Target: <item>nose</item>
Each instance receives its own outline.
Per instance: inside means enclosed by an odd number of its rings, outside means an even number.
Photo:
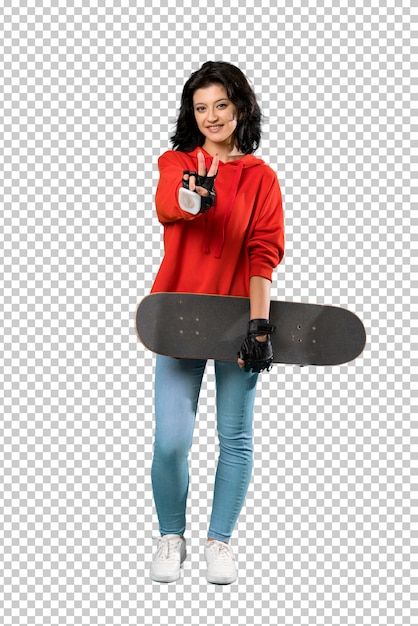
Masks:
[[[217,110],[214,108],[210,109],[208,109],[208,122],[213,122],[217,121],[218,117]]]

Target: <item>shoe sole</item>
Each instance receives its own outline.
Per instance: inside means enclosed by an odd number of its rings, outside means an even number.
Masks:
[[[162,583],[170,583],[179,580],[180,576],[180,574],[175,576],[169,577],[160,577],[151,575],[151,579],[155,582]]]
[[[207,581],[212,584],[225,585],[231,584],[235,582],[237,580],[237,576],[231,577],[215,578],[211,578],[207,576]]]

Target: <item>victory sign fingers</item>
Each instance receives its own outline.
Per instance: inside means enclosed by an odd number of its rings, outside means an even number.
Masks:
[[[212,161],[211,167],[207,173],[206,167],[205,160],[204,156],[202,152],[198,152],[198,171],[197,173],[200,178],[212,177],[216,175],[217,173],[219,162],[219,157],[215,156]],[[192,191],[196,191],[199,195],[204,196],[209,195],[208,188],[207,190],[206,186],[196,185],[196,172],[189,172],[189,189]]]

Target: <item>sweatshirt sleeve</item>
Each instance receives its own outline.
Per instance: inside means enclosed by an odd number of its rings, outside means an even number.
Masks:
[[[281,261],[284,255],[284,220],[281,190],[275,173],[271,170],[273,178],[266,196],[263,199],[249,240],[250,276],[260,276],[272,281],[272,274],[274,269]]]
[[[165,225],[182,219],[187,220],[196,219],[198,216],[182,210],[179,204],[178,195],[182,179],[184,169],[191,169],[191,165],[185,154],[177,151],[166,151],[158,160],[158,166],[160,175],[155,197],[156,210],[158,218],[161,224]]]

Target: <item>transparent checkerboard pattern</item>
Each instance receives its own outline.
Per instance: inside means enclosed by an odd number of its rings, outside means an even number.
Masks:
[[[1,171],[1,269],[0,589],[2,625],[253,624],[390,626],[416,624],[412,595],[412,378],[417,361],[411,345],[414,266],[411,170],[411,24],[416,16],[409,2],[321,3],[226,0],[139,2],[1,2]],[[187,535],[190,554],[179,582],[165,586],[150,582],[149,569],[158,530],[150,483],[153,435],[153,356],[137,342],[133,321],[137,302],[149,291],[162,256],[161,230],[153,208],[158,156],[168,148],[184,80],[207,59],[223,59],[239,65],[251,79],[265,114],[264,138],[259,154],[279,173],[286,213],[287,257],[274,276],[273,298],[339,305],[355,311],[364,321],[369,339],[364,354],[352,363],[334,368],[277,367],[261,377],[254,420],[254,476],[232,542],[239,564],[239,582],[224,588],[207,584],[202,550],[209,519],[217,451],[213,366],[208,364],[190,458],[191,477]]]

